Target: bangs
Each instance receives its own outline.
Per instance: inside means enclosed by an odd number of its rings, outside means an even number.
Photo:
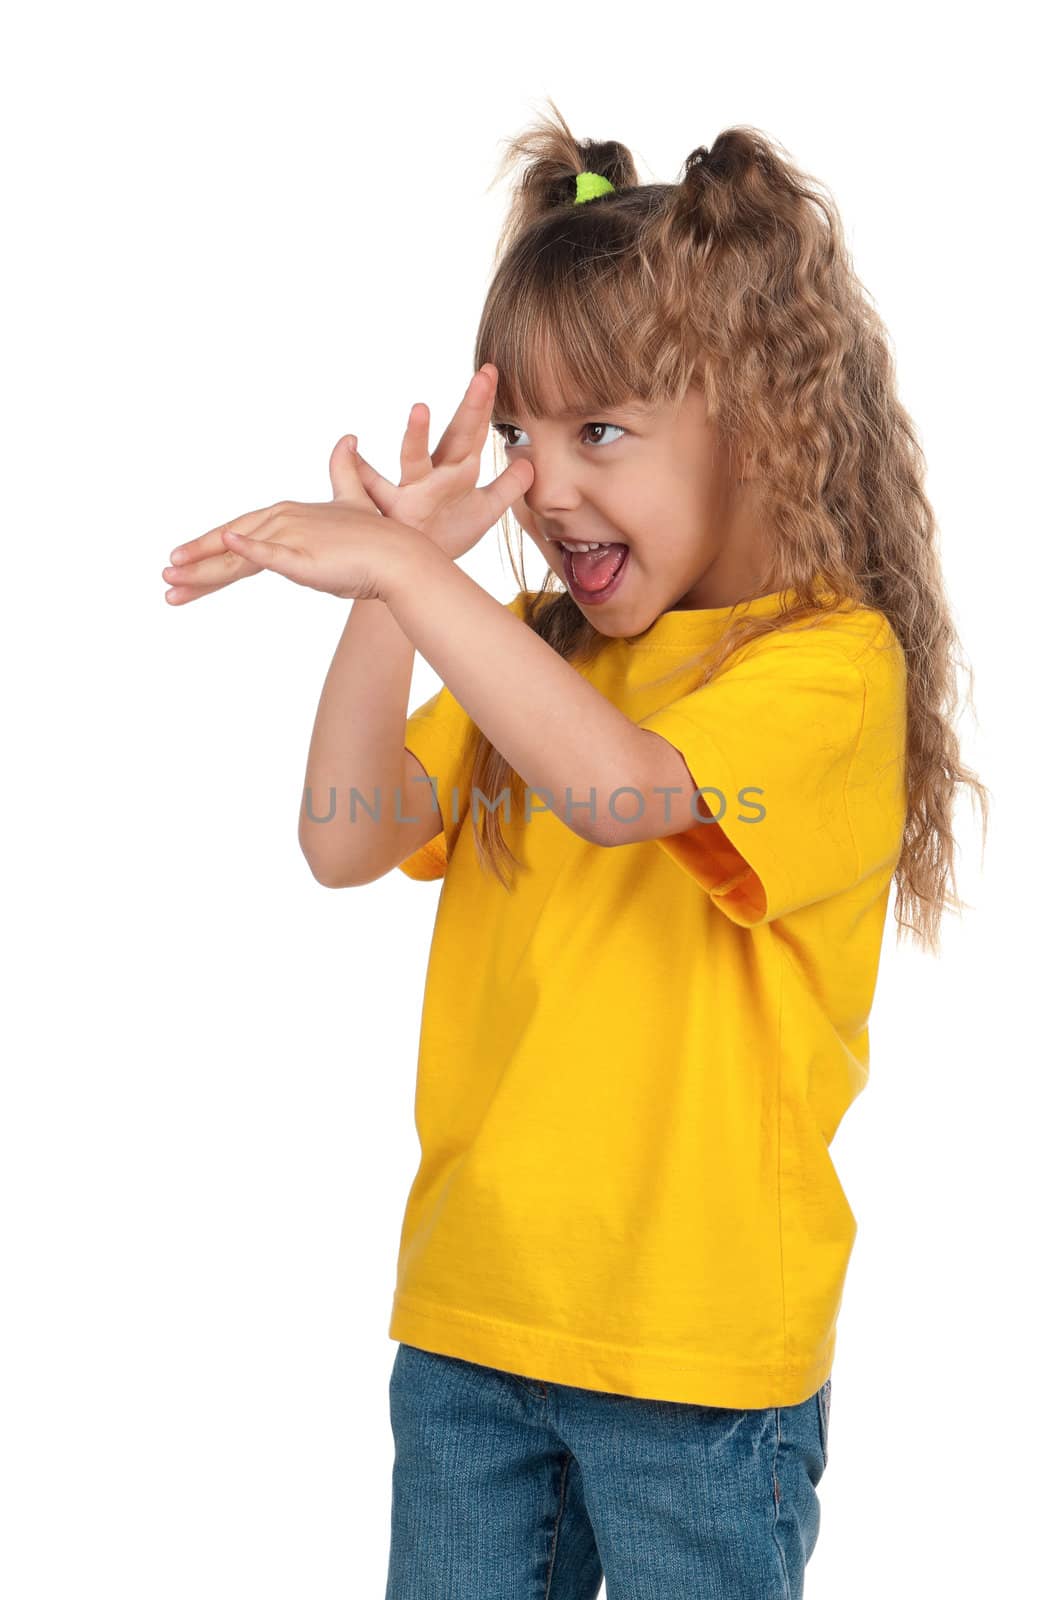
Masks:
[[[654,406],[671,397],[652,365],[642,358],[646,330],[657,321],[647,310],[645,289],[609,255],[597,252],[578,259],[570,234],[515,252],[497,274],[487,301],[476,340],[475,367],[491,362],[499,372],[494,411],[495,420],[507,420],[518,414],[529,417],[579,418],[607,409]]]
[[[575,419],[594,411],[618,408],[628,401],[647,403],[634,374],[603,352],[599,331],[592,326],[572,339],[558,329],[555,307],[553,327],[512,320],[499,340],[485,340],[484,352],[477,351],[476,366],[490,361],[499,371],[494,410],[500,418],[521,415],[534,418]]]

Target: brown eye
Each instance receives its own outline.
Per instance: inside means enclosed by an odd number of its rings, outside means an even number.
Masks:
[[[520,435],[523,431],[510,424],[502,423],[493,423],[493,429],[502,438],[504,445],[508,448],[517,448],[517,441],[508,437],[511,432]],[[622,436],[627,430],[619,425],[602,422],[591,422],[584,425],[583,432],[590,430],[611,429]],[[596,448],[601,446],[602,441],[588,441],[594,444]]]
[[[627,431],[618,425],[610,424],[602,422],[593,422],[586,425],[587,429],[612,429],[617,432],[622,434]]]

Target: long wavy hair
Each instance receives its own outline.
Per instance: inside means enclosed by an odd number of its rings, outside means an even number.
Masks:
[[[958,645],[942,577],[934,515],[924,489],[925,461],[912,420],[899,401],[887,332],[851,265],[834,200],[760,130],[733,126],[687,156],[678,183],[640,183],[629,149],[614,141],[577,140],[550,99],[551,113],[509,141],[493,184],[519,165],[475,342],[475,368],[489,361],[499,369],[496,405],[501,414],[546,414],[546,393],[588,414],[636,396],[654,405],[680,401],[691,385],[705,392],[707,410],[730,447],[751,459],[762,481],[773,550],[764,593],[786,593],[777,615],[734,617],[721,639],[696,662],[701,684],[710,681],[741,647],[780,627],[815,625],[846,600],[875,608],[887,617],[905,654],[907,671],[906,822],[894,881],[898,941],[906,929],[924,949],[938,952],[942,910],[968,909],[955,895],[953,807],[961,783],[980,800],[984,851],[989,793],[962,761],[956,728]],[[608,645],[549,568],[525,619],[565,660],[586,662]],[[526,785],[478,729],[469,752],[472,785],[487,797],[507,790],[522,803]],[[482,827],[473,826],[478,859],[508,888],[520,863],[505,839],[497,810],[477,805]],[[604,175],[616,191],[575,206],[576,175],[585,169]],[[526,590],[521,529],[502,523],[514,578]]]

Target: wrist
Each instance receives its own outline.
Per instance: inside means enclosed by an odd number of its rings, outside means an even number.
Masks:
[[[410,525],[386,519],[389,523],[383,568],[379,589],[379,597],[384,604],[401,595],[411,583],[422,580],[426,573],[426,567],[440,555],[438,548],[425,533]]]

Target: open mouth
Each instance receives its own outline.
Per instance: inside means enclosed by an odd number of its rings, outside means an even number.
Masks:
[[[630,547],[619,543],[610,543],[592,551],[572,552],[561,548],[565,579],[574,599],[582,605],[600,604],[615,593],[625,573]]]

